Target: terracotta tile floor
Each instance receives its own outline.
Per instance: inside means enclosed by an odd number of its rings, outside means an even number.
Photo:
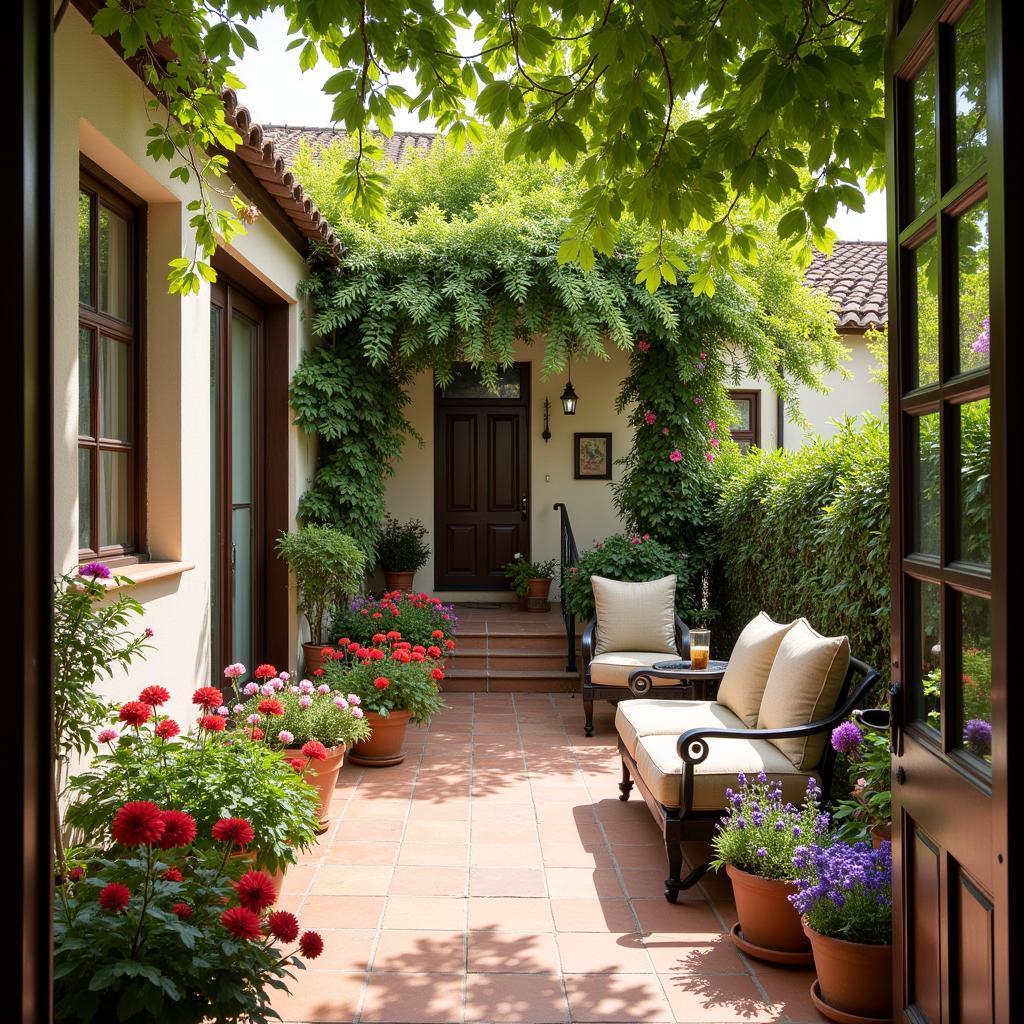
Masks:
[[[672,907],[661,896],[665,867],[660,833],[636,794],[627,804],[618,800],[619,769],[610,705],[598,705],[595,737],[583,737],[581,702],[560,694],[449,694],[450,707],[427,728],[410,730],[406,764],[388,769],[343,768],[334,803],[333,827],[287,877],[281,904],[324,933],[326,952],[292,983],[293,993],[274,1004],[286,1022],[367,1022],[465,1024],[602,1022],[707,1024],[820,1021],[808,998],[811,971],[774,968],[745,958],[734,949],[726,934],[735,919],[728,883],[712,875]],[[704,851],[698,846],[685,852],[694,863]]]

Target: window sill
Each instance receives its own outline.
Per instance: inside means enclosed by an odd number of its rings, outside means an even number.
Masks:
[[[126,578],[136,585],[147,583],[180,575],[195,568],[195,563],[166,561],[164,562],[148,562],[136,563],[111,570],[118,576]],[[105,587],[111,591],[121,589],[124,584],[119,583],[115,578],[104,583]]]

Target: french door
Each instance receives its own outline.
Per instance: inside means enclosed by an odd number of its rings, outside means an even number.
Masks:
[[[1003,149],[1002,10],[999,2],[919,0],[894,7],[887,64],[889,109],[890,394],[893,506],[893,781],[896,1019],[928,1023],[1010,1021],[1011,955],[1008,807],[1008,597],[1016,581],[1009,578],[1007,466],[1011,457],[1006,362],[1006,155]]]

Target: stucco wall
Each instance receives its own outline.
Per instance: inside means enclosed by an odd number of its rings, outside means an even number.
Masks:
[[[153,628],[155,649],[126,676],[119,673],[106,689],[120,699],[148,682],[159,682],[173,690],[172,713],[190,718],[189,695],[195,686],[218,676],[220,666],[210,666],[210,529],[209,290],[184,298],[166,294],[167,260],[189,252],[188,203],[197,193],[169,176],[171,163],[156,164],[145,155],[147,120],[143,85],[104,41],[92,35],[85,19],[71,6],[56,36],[55,75],[56,196],[55,225],[55,572],[73,565],[77,558],[78,493],[77,484],[78,299],[77,206],[80,152],[147,201],[147,298],[145,314],[147,366],[147,519],[150,553],[155,563],[183,563],[194,567],[134,586],[133,593],[145,606],[144,624]],[[305,268],[299,253],[263,218],[229,248],[230,253],[288,304],[288,360],[290,373],[310,339],[296,290]],[[270,467],[288,493],[292,511],[311,478],[314,452],[310,440],[291,427],[287,466]],[[291,648],[300,640],[294,614],[290,623]]]

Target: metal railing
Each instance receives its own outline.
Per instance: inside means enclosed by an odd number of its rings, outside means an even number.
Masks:
[[[560,513],[560,603],[567,636],[567,672],[577,672],[575,634],[575,616],[567,607],[565,593],[564,579],[568,568],[577,564],[579,560],[579,552],[573,533],[566,505],[558,501],[552,508]]]

